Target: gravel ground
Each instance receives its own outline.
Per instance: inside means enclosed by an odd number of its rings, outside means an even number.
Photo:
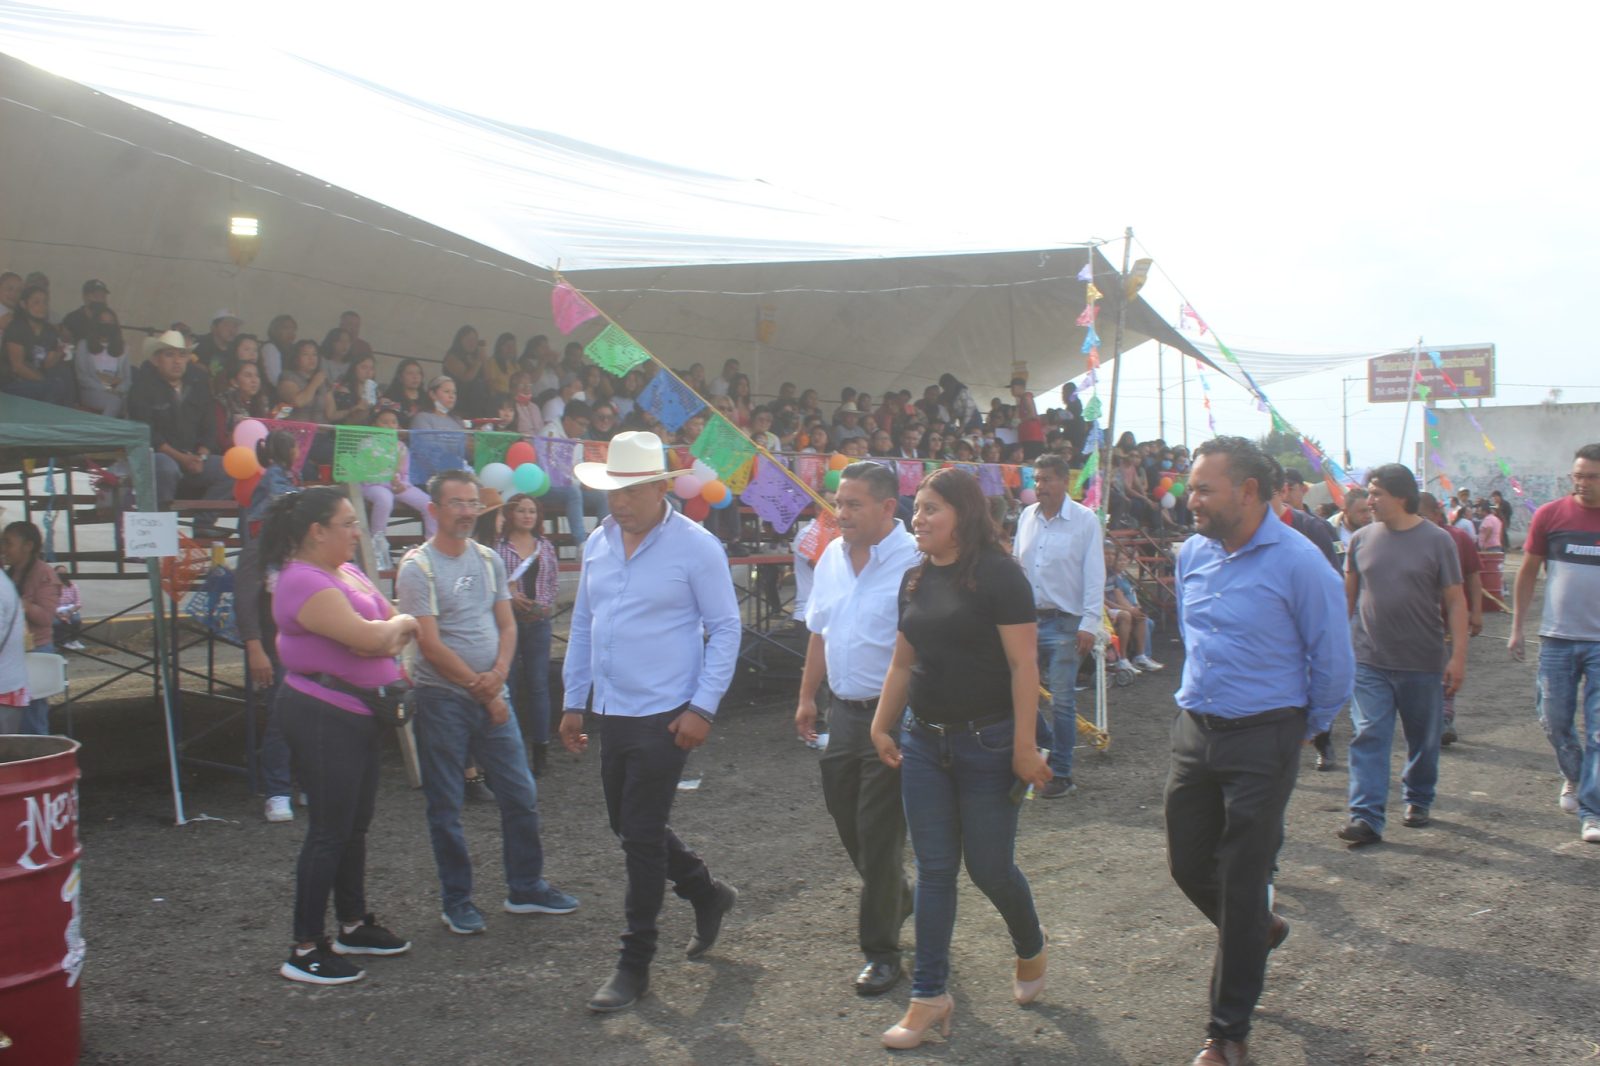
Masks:
[[[674,827],[743,893],[715,952],[698,963],[681,958],[693,921],[688,906],[669,894],[651,994],[636,1010],[599,1019],[583,1003],[609,971],[622,921],[623,857],[606,827],[595,751],[582,761],[558,755],[540,785],[549,876],[584,902],[568,918],[503,915],[495,811],[472,807],[465,816],[490,927],[484,937],[454,937],[441,926],[421,794],[406,789],[396,752],[390,750],[370,850],[369,892],[383,920],[415,941],[408,957],[374,960],[360,985],[321,991],[290,984],[274,974],[288,946],[292,872],[304,825],[268,825],[237,778],[209,771],[187,775],[189,811],[221,819],[172,828],[156,716],[144,702],[79,714],[83,754],[84,926],[91,950],[83,984],[86,1064],[547,1063],[845,1063],[868,1062],[1186,1064],[1202,1039],[1213,932],[1170,882],[1165,867],[1160,803],[1179,649],[1163,643],[1169,670],[1113,692],[1113,746],[1102,754],[1081,749],[1076,797],[1026,805],[1018,852],[1053,940],[1048,991],[1033,1008],[1009,1002],[1009,943],[994,910],[967,884],[954,942],[955,1029],[950,1042],[890,1056],[876,1039],[903,1011],[906,985],[875,1001],[853,995],[855,881],[821,803],[815,753],[793,739],[790,696],[735,702],[690,767],[704,784],[679,796]],[[1261,1063],[1574,1063],[1600,1060],[1600,984],[1594,914],[1600,847],[1579,842],[1575,819],[1557,811],[1554,760],[1532,714],[1532,666],[1509,662],[1503,648],[1507,617],[1494,614],[1475,645],[1460,707],[1462,742],[1446,751],[1433,826],[1417,831],[1393,825],[1383,846],[1350,852],[1332,835],[1342,820],[1345,772],[1314,773],[1308,748],[1281,861],[1279,908],[1295,928],[1272,962],[1252,1041]],[[1349,723],[1335,730],[1342,761]]]

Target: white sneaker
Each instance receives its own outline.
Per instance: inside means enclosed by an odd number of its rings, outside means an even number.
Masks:
[[[1559,795],[1559,804],[1562,811],[1569,814],[1578,814],[1579,807],[1577,797],[1577,783],[1566,779],[1562,785]]]
[[[1147,655],[1142,654],[1133,658],[1134,665],[1142,671],[1149,672],[1158,672],[1164,669],[1163,665],[1153,660]]]
[[[1595,843],[1600,843],[1600,819],[1589,818],[1584,820],[1582,824],[1581,839],[1586,842]]]
[[[1120,659],[1114,664],[1114,668],[1119,672],[1127,674],[1136,674],[1141,673],[1133,663],[1126,659]]]
[[[86,651],[86,646],[80,641],[75,640],[64,643],[63,647],[69,650],[76,651]]]
[[[289,796],[272,796],[267,799],[265,805],[265,819],[269,822],[291,822],[295,818]]]

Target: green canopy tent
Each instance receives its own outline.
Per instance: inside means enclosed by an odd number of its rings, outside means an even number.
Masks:
[[[152,510],[155,498],[153,454],[147,426],[0,393],[0,463],[7,467],[20,466],[22,461],[121,452],[125,454],[141,509]],[[146,560],[154,616],[155,656],[160,677],[159,691],[165,720],[169,767],[176,820],[180,825],[185,823],[175,731],[172,679],[159,559]]]

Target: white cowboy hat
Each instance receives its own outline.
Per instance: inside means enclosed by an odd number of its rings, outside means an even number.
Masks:
[[[620,433],[611,441],[606,463],[586,462],[575,464],[574,473],[582,485],[596,490],[611,491],[670,478],[677,473],[666,469],[664,448],[659,437],[650,431]]]
[[[182,333],[175,330],[169,330],[159,335],[147,337],[143,345],[143,356],[148,359],[163,350],[174,349],[188,351],[188,345],[187,340]]]

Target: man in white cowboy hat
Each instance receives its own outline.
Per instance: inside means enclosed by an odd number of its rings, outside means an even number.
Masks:
[[[624,432],[611,441],[607,463],[578,463],[574,474],[584,486],[608,493],[610,513],[586,540],[564,671],[565,707],[559,735],[570,752],[583,753],[588,742],[583,716],[586,702],[599,718],[602,780],[610,826],[622,842],[628,878],[625,906],[627,925],[615,974],[589,999],[589,1009],[601,1013],[625,1009],[646,992],[658,937],[657,920],[668,882],[695,907],[696,930],[687,947],[688,958],[699,958],[716,942],[724,915],[733,908],[738,891],[712,876],[705,863],[674,834],[667,821],[688,752],[705,742],[731,677],[742,639],[738,608],[726,557],[716,537],[669,506],[666,497],[670,477],[661,440],[652,432]]]
[[[175,498],[231,499],[234,481],[224,472],[208,374],[191,360],[185,337],[173,329],[144,341],[145,362],[134,371],[127,403],[128,418],[149,425],[152,444],[158,509],[168,507]],[[212,521],[196,518],[196,535],[221,533]]]

